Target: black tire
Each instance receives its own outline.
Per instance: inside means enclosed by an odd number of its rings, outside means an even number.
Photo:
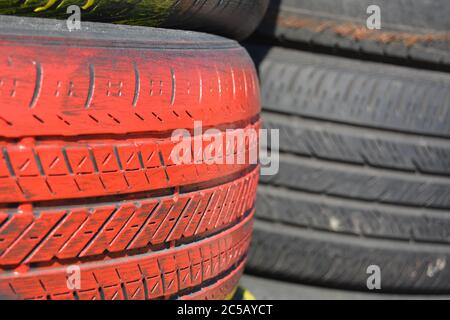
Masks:
[[[311,286],[270,279],[249,275],[244,275],[241,280],[240,284],[254,295],[257,300],[385,300],[383,299],[394,300],[439,299],[449,300],[450,296],[434,295],[399,295],[381,294],[360,292]]]
[[[235,289],[242,273],[250,241],[259,168],[246,155],[257,150],[256,138],[223,154],[230,158],[246,156],[244,160],[224,163],[206,161],[179,161],[172,156],[176,146],[172,133],[177,129],[193,130],[195,121],[201,121],[205,127],[216,129],[216,142],[231,131],[259,128],[260,99],[256,71],[247,51],[235,41],[205,33],[84,22],[80,32],[68,32],[63,20],[0,16],[0,295],[9,299],[73,299],[77,300],[120,299],[223,299]],[[67,285],[71,267],[80,285]],[[210,136],[203,131],[195,137],[203,143]]]
[[[362,290],[366,290],[366,268],[374,263],[382,269],[382,292],[401,292],[414,293],[425,292],[450,293],[450,218],[448,214],[450,207],[450,75],[432,71],[422,71],[401,67],[306,53],[288,49],[249,46],[250,53],[260,64],[259,69],[262,82],[263,118],[266,128],[280,128],[280,170],[276,176],[262,176],[258,193],[257,218],[264,222],[257,225],[253,251],[249,260],[249,271],[307,283]]]
[[[13,0],[0,3],[0,14],[30,16],[34,17],[66,19],[71,15],[67,13],[67,8],[72,5],[78,5],[81,9],[81,21],[103,22],[191,30],[210,32],[230,37],[238,40],[242,40],[251,34],[259,24],[267,8],[269,0],[178,0],[154,1],[134,0],[129,1],[115,0],[93,0],[89,1],[71,0],[67,1],[53,0],[40,0],[24,2],[20,0]]]
[[[448,3],[444,0],[425,1],[421,0],[405,0],[401,1],[377,0],[277,0],[272,2],[267,15],[259,30],[260,34],[267,37],[273,37],[291,42],[316,45],[331,48],[376,55],[379,56],[450,65],[450,24]],[[381,30],[368,30],[366,22],[369,15],[365,12],[370,5],[379,5],[381,12]]]

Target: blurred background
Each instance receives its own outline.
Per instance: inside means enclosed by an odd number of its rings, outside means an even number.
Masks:
[[[276,176],[262,176],[258,192],[254,240],[243,282],[258,298],[305,299],[359,299],[437,297],[446,298],[450,288],[450,222],[449,218],[450,198],[450,19],[450,6],[446,1],[332,0],[273,0],[263,21],[255,34],[245,44],[257,66],[261,82],[263,111],[262,116],[265,128],[280,130],[280,170]]]

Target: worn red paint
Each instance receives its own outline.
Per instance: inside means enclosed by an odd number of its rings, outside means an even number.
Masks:
[[[352,22],[344,22],[332,20],[307,17],[302,17],[285,14],[281,14],[276,17],[277,24],[281,27],[293,29],[306,29],[318,33],[326,31],[331,32],[343,37],[346,37],[357,40],[370,40],[385,43],[389,43],[398,41],[403,43],[408,47],[420,42],[444,41],[446,42],[450,41],[450,34],[447,32],[443,32],[423,33],[421,34],[409,32],[372,30],[368,29],[365,25]]]
[[[258,166],[247,161],[243,164],[175,164],[169,157],[174,146],[170,136],[174,129],[194,130],[194,121],[202,121],[203,128],[217,128],[224,136],[227,129],[259,129],[259,88],[254,66],[244,49],[231,42],[222,48],[215,45],[201,49],[179,43],[171,49],[154,43],[125,47],[103,41],[97,42],[79,40],[69,46],[64,39],[56,37],[27,38],[2,35],[0,39],[0,294],[15,298],[52,299],[143,299],[180,297],[180,290],[189,298],[223,298],[234,288],[241,274],[251,235],[251,223],[258,179]],[[66,268],[70,265],[80,266],[82,273],[81,289],[68,290]],[[246,143],[244,150],[235,150],[249,155],[258,145]],[[202,284],[212,278],[216,284],[206,287]]]

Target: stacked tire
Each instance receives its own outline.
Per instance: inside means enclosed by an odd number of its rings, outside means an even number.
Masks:
[[[450,287],[450,76],[446,70],[450,66],[449,21],[444,13],[447,7],[442,1],[429,2],[414,0],[392,3],[388,1],[300,1],[282,0],[273,3],[256,39],[247,47],[258,65],[261,81],[264,127],[280,130],[280,170],[276,176],[262,176],[258,192],[257,218],[253,245],[249,259],[248,272],[261,276],[320,287],[399,294],[449,294]],[[366,9],[370,4],[381,7],[382,29],[370,31],[365,27]],[[374,281],[374,270],[378,270],[380,281]]]
[[[36,0],[30,1],[12,0],[0,3],[0,15],[9,15],[24,16],[67,20],[71,13],[75,13],[74,6],[78,6],[81,20],[88,21],[174,29],[202,31],[225,36],[238,40],[245,39],[256,29],[264,15],[268,6],[269,0],[146,0],[130,0],[126,1],[118,0],[107,1],[103,0],[91,0],[87,1],[73,0],[58,1],[54,0]]]
[[[195,133],[191,142],[206,147],[212,138],[205,130],[216,129],[214,139],[224,139],[225,133],[248,129],[258,129],[260,108],[258,80],[253,63],[246,51],[234,41],[204,33],[82,22],[81,30],[68,32],[65,21],[0,16],[0,218],[0,295],[13,299],[223,299],[233,292],[242,273],[251,239],[256,191],[259,173],[258,166],[246,157],[257,149],[257,140],[247,140],[243,149],[231,148],[223,143],[221,147],[226,156],[238,157],[244,152],[244,163],[211,164],[204,161],[181,163],[174,161],[173,152],[175,145],[172,134],[177,128],[193,134],[199,120],[204,131]],[[250,7],[254,10],[237,34],[229,34],[239,38],[250,32],[266,3],[222,1],[211,9],[205,1],[175,1],[181,5],[191,4],[184,16],[206,30],[220,27],[232,11],[245,15]],[[192,13],[203,14],[212,10],[223,19],[219,23],[205,22]],[[58,3],[49,2],[49,7],[35,12],[59,9]],[[103,1],[90,12],[101,14]]]

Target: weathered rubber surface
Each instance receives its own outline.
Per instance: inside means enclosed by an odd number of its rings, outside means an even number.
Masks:
[[[254,294],[257,300],[422,300],[426,299],[433,300],[449,300],[450,296],[440,295],[408,295],[378,294],[375,292],[369,293],[312,286],[289,282],[270,279],[249,275],[244,275],[241,280],[240,284],[246,288]]]
[[[225,134],[259,128],[259,88],[253,63],[245,50],[235,42],[224,38],[191,32],[89,23],[83,23],[83,32],[70,32],[64,29],[64,21],[0,16],[0,106],[0,182],[0,294],[17,299],[135,299],[172,298],[209,299],[226,297],[237,284],[243,268],[250,236],[258,178],[258,166],[248,160],[258,150],[257,138],[246,137],[243,145],[225,143]],[[224,156],[245,154],[241,164],[213,164],[204,159],[185,164],[174,163],[171,155],[177,140],[170,139],[174,129],[185,129],[196,136],[192,141],[192,154],[197,153],[195,145],[200,143],[205,151],[211,140],[222,142]],[[67,291],[68,266],[79,266],[82,272],[81,288]],[[202,121],[202,133],[196,133],[196,121]],[[206,129],[217,129],[207,134]]]
[[[253,65],[245,51],[234,42],[211,36],[163,30],[85,24],[85,31],[76,33],[65,31],[59,22],[21,18],[2,17],[0,21],[1,69],[0,104],[9,106],[0,111],[0,131],[3,137],[12,138],[0,140],[0,203],[87,197],[147,191],[193,184],[231,176],[246,168],[247,164],[225,165],[175,165],[169,157],[175,143],[171,141],[172,130],[182,128],[193,130],[195,121],[200,120],[204,129],[213,127],[221,130],[257,127],[259,107],[258,86]],[[26,47],[21,43],[29,39]]]
[[[450,258],[450,250],[448,245],[395,242],[383,239],[368,239],[297,228],[289,226],[257,221],[255,225],[252,248],[247,266],[248,271],[258,274],[270,275],[273,277],[297,281],[308,284],[318,284],[330,287],[367,291],[367,268],[372,265],[379,265],[381,272],[381,292],[414,293],[429,293],[442,294],[450,292],[450,270],[447,265]]]
[[[441,243],[450,244],[450,218],[447,211],[427,208],[418,208],[367,202],[353,199],[344,199],[340,197],[286,189],[269,185],[263,185],[259,187],[257,209],[259,218],[305,228],[320,230],[363,237],[380,238],[416,242]]]
[[[242,221],[226,231],[205,239],[179,247],[172,247],[162,251],[149,251],[133,256],[84,263],[80,265],[81,289],[69,290],[66,283],[67,279],[66,266],[53,266],[36,270],[30,270],[23,272],[8,272],[0,274],[0,290],[10,298],[31,299],[75,299],[84,300],[103,299],[107,300],[116,299],[133,299],[180,298],[224,298],[237,284],[251,239],[252,223],[252,213]]]
[[[0,127],[3,136],[13,138],[28,136],[68,136],[94,134],[164,133],[179,128],[192,129],[194,120],[202,120],[204,128],[239,122],[248,122],[258,114],[259,107],[258,86],[252,62],[245,51],[235,42],[217,37],[187,32],[85,23],[84,29],[78,32],[68,32],[63,23],[52,20],[26,18],[0,17],[1,62],[2,82],[0,104],[10,106],[1,110]]]
[[[0,268],[14,268],[23,263],[28,264],[50,262],[54,260],[80,259],[97,255],[118,253],[123,255],[128,251],[164,245],[175,242],[183,242],[215,232],[234,224],[253,207],[258,173],[255,169],[242,177],[233,181],[197,191],[161,196],[149,196],[127,200],[89,204],[70,205],[51,207],[29,207],[25,204],[14,210],[0,210]]]
[[[305,156],[314,156],[326,160],[380,168],[392,170],[399,170],[405,172],[412,172],[416,171],[432,175],[450,175],[450,145],[447,138],[438,138],[420,135],[405,134],[372,128],[354,126],[341,123],[333,123],[329,122],[325,124],[320,120],[296,117],[286,114],[265,111],[263,114],[265,127],[272,129],[280,128],[280,147],[282,151]]]
[[[183,296],[179,299],[184,300],[228,300],[230,296],[238,285],[241,277],[244,271],[245,261],[242,261],[236,268],[223,278],[219,279],[213,284],[196,292],[189,295]]]
[[[187,186],[219,179],[226,179],[239,174],[248,168],[248,163],[240,164],[175,164],[170,155],[176,143],[167,138],[144,137],[137,139],[129,139],[126,135],[117,137],[112,136],[107,139],[96,139],[94,135],[90,138],[73,141],[62,141],[58,138],[49,140],[22,140],[18,143],[0,142],[3,153],[0,157],[0,203],[7,203],[52,200],[123,194]],[[248,157],[250,152],[256,153],[255,145],[249,144],[244,149],[235,148],[235,158],[241,155]],[[243,127],[248,130],[258,128],[260,124],[256,123]],[[225,131],[219,137],[225,139]],[[203,135],[202,139],[208,139],[209,135]]]
[[[253,254],[249,258],[249,270],[264,275],[312,284],[361,290],[366,290],[366,268],[371,264],[380,265],[382,274],[382,291],[406,293],[434,292],[440,294],[449,292],[450,217],[448,213],[450,208],[450,77],[444,73],[414,70],[407,68],[307,53],[286,49],[249,46],[250,52],[260,63],[259,68],[262,85],[264,127],[280,130],[280,170],[275,176],[262,176],[258,193],[257,218],[263,223],[255,238]]]
[[[325,47],[357,53],[361,52],[372,55],[439,64],[450,65],[450,26],[448,5],[445,0],[432,1],[414,0],[397,1],[381,0],[318,0],[308,0],[304,1],[290,0],[275,0],[270,4],[268,12],[259,29],[259,34],[266,37],[273,37],[286,41]],[[379,5],[381,12],[381,30],[371,30],[367,28],[367,19],[371,16],[365,12],[370,5]]]
[[[261,21],[267,8],[269,0],[142,0],[87,0],[34,0],[25,2],[20,0],[0,0],[0,14],[7,15],[20,15],[33,17],[67,19],[72,13],[67,13],[67,9],[72,5],[76,5],[80,7],[82,21],[104,22],[133,25],[203,31],[227,36],[236,39],[241,40],[251,34]]]
[[[258,67],[262,78],[262,96],[264,109],[271,111],[284,113],[331,122],[343,123],[359,127],[383,129],[400,133],[450,138],[450,77],[445,73],[420,70],[322,55],[275,47],[269,49],[263,46],[248,46],[249,51],[257,61],[261,61],[261,54],[267,53]]]

